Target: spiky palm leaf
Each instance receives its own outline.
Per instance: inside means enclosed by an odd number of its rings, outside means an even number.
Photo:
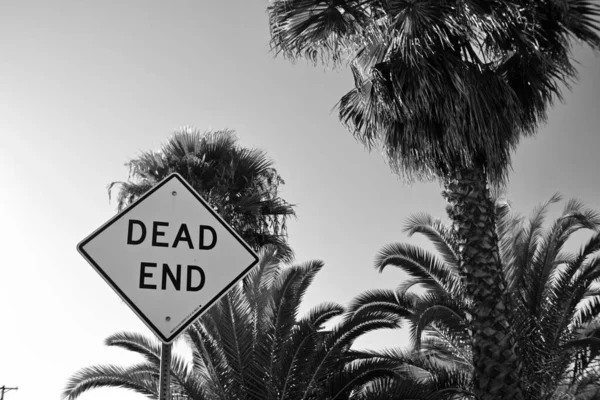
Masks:
[[[128,368],[109,365],[101,365],[84,368],[79,371],[70,378],[66,386],[63,397],[68,398],[75,399],[85,392],[94,388],[113,387],[128,389],[147,396],[147,398],[158,398],[158,388],[155,370],[141,372],[142,368],[138,365]]]
[[[392,265],[400,267],[416,278],[420,279],[420,283],[425,284],[430,289],[438,288],[439,291],[461,292],[463,289],[456,263],[456,259],[440,260],[430,253],[416,246],[402,243],[393,243],[385,246],[380,249],[376,257],[375,266],[380,272],[388,265]]]
[[[223,130],[200,132],[191,128],[185,128],[174,133],[159,151],[148,151],[131,160],[125,165],[129,167],[129,182],[113,182],[108,186],[109,196],[114,188],[118,187],[117,202],[119,211],[134,201],[171,173],[178,172],[255,250],[266,244],[275,244],[285,252],[284,256],[291,260],[292,252],[286,241],[286,219],[295,215],[293,207],[279,196],[279,191],[284,182],[263,150],[240,147],[233,130]]]

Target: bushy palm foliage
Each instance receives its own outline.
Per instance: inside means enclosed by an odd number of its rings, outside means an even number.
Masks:
[[[361,392],[366,384],[377,378],[398,376],[398,366],[402,361],[392,355],[367,354],[349,351],[354,339],[371,330],[396,327],[399,319],[395,316],[374,311],[346,317],[339,325],[326,330],[324,325],[344,313],[344,307],[334,303],[321,303],[298,319],[297,314],[303,296],[315,275],[324,266],[319,260],[291,266],[280,263],[281,255],[271,245],[261,251],[259,265],[224,297],[186,331],[185,336],[192,350],[192,361],[174,354],[171,363],[171,390],[193,400],[347,400],[351,394]],[[106,341],[106,345],[119,347],[141,354],[145,360],[128,367],[101,365],[84,368],[71,377],[64,392],[64,399],[73,400],[89,389],[101,387],[119,387],[129,389],[152,398],[157,398],[160,357],[160,347],[158,343],[139,334],[122,332],[110,336]]]
[[[286,219],[295,214],[292,206],[280,197],[279,191],[284,182],[263,150],[245,148],[240,145],[233,131],[229,130],[209,131],[202,133],[189,127],[174,133],[159,151],[147,151],[127,163],[130,173],[130,180],[126,182],[114,182],[109,185],[109,194],[116,184],[119,189],[117,196],[119,212],[171,173],[177,172],[236,230],[249,245],[256,249],[266,244],[274,244],[287,251],[287,256],[291,258],[291,250],[286,243]]]
[[[569,200],[560,216],[545,230],[543,225],[549,205],[560,200],[560,196],[555,195],[547,202],[536,208],[529,219],[511,215],[506,204],[497,206],[498,226],[503,272],[510,300],[507,312],[515,329],[514,335],[517,339],[517,352],[524,361],[522,376],[527,398],[538,400],[556,398],[557,394],[574,393],[585,387],[587,391],[598,388],[590,377],[597,376],[600,365],[600,253],[600,216],[577,200]],[[415,348],[444,365],[460,365],[467,370],[474,368],[468,319],[470,307],[490,307],[486,304],[474,304],[466,294],[458,269],[457,256],[458,248],[454,233],[438,219],[422,213],[409,219],[406,230],[409,235],[420,233],[429,239],[435,247],[437,255],[407,243],[395,243],[384,246],[377,255],[375,265],[379,271],[390,265],[400,267],[413,277],[394,290],[367,292],[357,297],[350,311],[368,310],[373,307],[383,308],[407,321]],[[591,231],[591,237],[576,254],[564,250],[565,242],[578,231]],[[409,290],[416,285],[421,286],[421,294]]]
[[[273,47],[290,59],[305,58],[315,62],[339,64],[349,62],[354,75],[355,87],[340,100],[339,117],[357,137],[368,145],[381,145],[393,167],[407,177],[428,178],[443,176],[452,168],[483,165],[494,183],[505,178],[511,150],[517,143],[520,136],[532,133],[545,118],[548,107],[556,96],[560,96],[560,86],[576,75],[569,53],[573,38],[581,40],[596,49],[600,48],[599,25],[594,19],[600,12],[599,6],[588,0],[543,1],[423,0],[274,0],[269,7],[270,23]]]

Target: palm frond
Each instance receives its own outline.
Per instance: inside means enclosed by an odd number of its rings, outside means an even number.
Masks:
[[[247,293],[246,295],[249,300],[257,298],[260,298],[262,293],[271,288],[280,271],[280,263],[281,255],[276,246],[263,246],[259,251],[259,264],[243,279],[244,288]]]
[[[404,370],[402,360],[394,359],[387,357],[378,357],[374,354],[371,358],[359,359],[346,364],[343,368],[328,377],[325,388],[325,392],[328,399],[335,400],[340,400],[350,398],[353,392],[359,392],[372,384],[375,380],[387,377],[398,377]]]
[[[282,342],[282,338],[292,329],[303,296],[310,283],[318,271],[323,267],[323,262],[314,260],[313,261],[284,270],[282,274],[278,278],[273,295],[273,300],[271,304],[275,330],[274,334],[275,338],[272,345],[277,346]]]
[[[431,380],[421,379],[406,380],[387,377],[379,379],[370,384],[357,394],[356,399],[363,400],[383,400],[394,399],[427,400],[443,400],[472,399],[474,395],[466,388],[462,387],[465,383],[465,378],[464,373],[453,371],[445,374],[441,372],[434,374],[436,378]]]
[[[421,279],[417,278],[410,278],[401,282],[398,286],[396,290],[399,296],[400,295],[407,295],[412,288],[416,286],[421,285]]]
[[[77,398],[86,391],[96,388],[108,387],[123,388],[128,389],[147,396],[149,398],[156,398],[158,395],[158,380],[156,375],[148,372],[140,372],[137,366],[126,368],[110,365],[100,365],[84,368],[70,378],[61,397],[66,400],[73,400]]]
[[[468,345],[468,337],[460,332],[455,332],[448,330],[439,329],[435,327],[431,327],[427,332],[427,337],[421,339],[420,344],[421,353],[435,362],[439,362],[442,366],[446,366],[450,365],[471,370],[473,367],[473,361],[470,347]]]
[[[534,292],[533,286],[540,288],[540,282],[537,278],[541,278],[542,272],[538,269],[545,266],[540,263],[537,264],[538,270],[533,270],[529,267],[530,261],[538,251],[539,242],[543,234],[543,224],[548,211],[548,206],[562,199],[561,194],[555,193],[549,200],[535,207],[525,227],[515,233],[514,238],[515,257],[514,260],[514,274],[509,277],[513,286],[519,286],[523,285],[529,289],[524,292],[527,294],[526,300],[530,307],[535,307],[535,301],[540,297],[532,293]]]
[[[442,296],[435,294],[426,294],[416,302],[413,322],[410,328],[410,335],[414,348],[419,349],[421,345],[421,339],[424,331],[432,324],[449,330],[458,334],[466,330],[465,304],[446,296]]]
[[[306,363],[304,368],[307,368],[308,373],[301,389],[302,394],[299,398],[306,399],[308,395],[314,391],[323,377],[327,375],[327,371],[338,368],[339,362],[339,355],[350,348],[356,338],[366,333],[379,329],[395,327],[396,321],[392,318],[379,315],[372,316],[362,312],[359,316],[346,320],[341,324],[333,328],[330,334],[324,337],[324,344],[319,347],[314,357]]]
[[[323,338],[326,334],[318,331],[316,327],[306,319],[297,324],[290,333],[290,337],[283,343],[282,350],[275,360],[276,369],[281,373],[277,374],[270,373],[269,378],[275,381],[278,388],[281,388],[277,397],[282,400],[288,398],[298,398],[300,394],[305,388],[306,379],[310,370],[310,365],[314,362],[313,358],[317,352]]]
[[[140,334],[133,332],[119,332],[109,336],[109,337],[105,339],[105,344],[108,346],[114,346],[123,348],[130,351],[135,352],[141,355],[149,362],[157,364],[160,362],[160,353],[161,351],[159,342],[154,339],[150,339]]]
[[[533,268],[530,277],[536,284],[529,286],[532,288],[531,292],[530,304],[542,304],[542,299],[546,298],[556,293],[552,286],[550,279],[553,275],[559,276],[561,273],[556,273],[557,261],[561,259],[561,250],[571,235],[582,229],[597,229],[596,216],[594,212],[587,212],[583,210],[583,205],[579,200],[571,199],[566,205],[562,216],[556,221],[552,225],[544,236],[537,251],[533,257],[532,264]]]
[[[327,63],[331,60],[335,63],[342,61],[355,45],[351,38],[363,30],[366,24],[370,22],[368,11],[361,7],[359,1],[322,2],[315,0],[276,0],[268,7],[272,46],[276,51],[293,60],[302,57],[315,62]]]
[[[392,290],[382,289],[378,290],[372,290],[361,293],[353,298],[347,308],[347,313],[345,318],[346,322],[353,318],[357,318],[360,314],[365,313],[372,315],[376,313],[380,314],[384,314],[400,322],[404,319],[410,319],[414,305],[414,296],[399,295]]]
[[[458,251],[458,247],[454,237],[439,218],[434,218],[429,214],[423,213],[421,214],[415,214],[408,218],[405,227],[403,231],[408,234],[409,237],[416,233],[422,234],[433,243],[437,251],[442,257],[444,263],[452,267],[458,265],[458,261],[457,257]],[[458,270],[455,271],[458,275]]]
[[[600,292],[597,294],[586,298],[578,304],[579,306],[572,318],[573,325],[580,326],[591,323],[592,321],[600,315]]]
[[[252,374],[250,360],[253,355],[252,340],[252,325],[250,319],[250,305],[240,293],[240,286],[235,286],[222,298],[222,313],[217,326],[224,356],[228,361],[227,363],[229,367],[228,373],[234,383],[239,388],[235,391],[240,392],[247,388],[252,382],[261,381],[263,376],[256,376]]]
[[[456,269],[440,260],[434,255],[418,247],[409,244],[399,243],[391,243],[381,248],[376,255],[375,264],[375,268],[381,271],[388,265],[392,265],[401,268],[414,277],[421,279],[421,283],[428,288],[454,293],[461,290],[462,285]]]
[[[337,303],[325,302],[311,308],[299,321],[301,325],[304,321],[317,329],[322,329],[324,324],[325,324],[335,317],[340,316],[345,312],[345,308],[341,305]]]
[[[561,287],[565,286],[569,283],[574,282],[576,276],[581,276],[583,268],[583,264],[592,256],[596,253],[600,251],[600,233],[595,233],[582,247],[574,259],[567,263],[567,267],[561,273],[558,280],[557,286]]]
[[[229,373],[231,369],[229,365],[220,342],[210,335],[202,323],[196,322],[186,331],[186,337],[192,348],[194,363],[196,372],[205,368],[212,379],[205,383],[211,392],[216,393],[220,399],[224,399],[230,396],[233,381]]]
[[[600,30],[600,23],[597,21],[600,16],[600,5],[592,1],[586,0],[568,0],[565,5],[566,10],[563,11],[563,17],[565,22],[564,26],[570,35],[588,44],[596,50],[600,50],[600,38],[598,34]]]

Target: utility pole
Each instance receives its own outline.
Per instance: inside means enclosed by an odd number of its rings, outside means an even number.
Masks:
[[[3,385],[0,389],[1,393],[0,394],[0,400],[4,400],[4,396],[5,392],[7,392],[11,390],[18,390],[18,387],[7,387]]]

